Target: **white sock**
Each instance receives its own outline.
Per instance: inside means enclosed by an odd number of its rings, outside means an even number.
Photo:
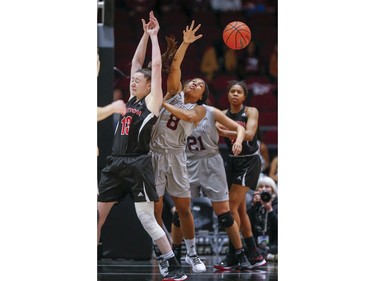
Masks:
[[[172,258],[174,255],[173,251],[171,251],[167,253],[162,255],[163,258],[167,260],[168,259]]]
[[[195,238],[191,239],[185,239],[185,242],[187,253],[190,257],[191,256],[197,255],[195,245]]]

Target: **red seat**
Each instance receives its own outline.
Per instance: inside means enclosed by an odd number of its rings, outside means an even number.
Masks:
[[[230,105],[228,98],[228,95],[227,97],[226,93],[222,93],[216,98],[214,106],[221,110],[229,109]]]
[[[247,23],[247,21],[245,16],[243,12],[241,11],[228,11],[226,12],[221,12],[219,15],[219,23],[222,28],[223,28],[228,24],[231,22],[236,21],[240,21],[245,23],[246,25]]]
[[[273,92],[267,92],[267,93],[259,95],[253,95],[250,100],[250,105],[257,108],[260,111],[258,112],[277,111],[278,106],[276,97],[271,93]]]
[[[277,128],[278,120],[278,112],[274,111],[272,112],[262,112],[259,114],[259,118],[258,125],[261,126],[276,126]]]
[[[268,145],[277,145],[278,143],[278,131],[276,130],[267,130],[269,131],[265,131],[262,137],[262,142],[263,142]]]

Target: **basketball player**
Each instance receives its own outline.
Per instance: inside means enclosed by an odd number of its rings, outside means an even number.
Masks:
[[[169,265],[168,272],[163,280],[185,280],[187,277],[183,272],[174,255],[169,242],[164,231],[158,224],[154,215],[154,201],[159,200],[155,189],[151,158],[149,154],[149,143],[151,136],[151,130],[159,114],[163,98],[161,83],[161,67],[162,63],[158,39],[159,23],[151,11],[148,24],[142,19],[144,32],[133,57],[131,68],[130,96],[127,105],[127,111],[118,124],[115,132],[111,156],[107,157],[107,165],[103,168],[99,184],[98,207],[99,214],[98,231],[98,242],[100,238],[100,231],[114,203],[129,194],[135,202],[135,209],[138,217],[144,228],[161,251],[163,258],[167,260]],[[142,68],[149,38],[152,43],[152,70]]]
[[[192,197],[200,197],[201,192],[205,196],[211,200],[213,209],[218,218],[220,225],[225,228],[229,238],[234,246],[235,252],[235,262],[238,269],[250,269],[251,266],[247,258],[242,244],[238,225],[234,220],[230,212],[227,181],[225,175],[224,163],[220,153],[218,144],[219,140],[219,135],[215,125],[218,122],[236,133],[236,139],[231,148],[234,155],[238,155],[242,149],[242,145],[245,135],[245,130],[242,126],[230,119],[221,111],[215,107],[204,105],[206,109],[206,115],[188,138],[186,149],[188,159],[187,164]],[[182,240],[178,240],[179,235],[174,233],[180,231],[178,213],[175,212],[173,222],[172,235],[173,243],[172,247],[178,261],[181,250],[181,244]]]
[[[195,232],[194,221],[190,206],[190,200],[189,181],[186,166],[186,157],[185,148],[188,136],[192,133],[193,129],[205,115],[206,111],[202,105],[208,97],[208,88],[206,82],[199,78],[195,78],[189,81],[182,86],[181,81],[181,64],[189,44],[203,36],[194,34],[201,27],[198,24],[194,29],[194,21],[183,32],[183,41],[179,47],[173,59],[167,79],[167,93],[164,99],[163,108],[153,129],[150,145],[153,166],[155,174],[155,179],[156,189],[159,196],[159,200],[155,205],[155,215],[160,225],[162,225],[163,196],[166,189],[170,195],[180,216],[182,233],[187,247],[187,254],[185,258],[186,262],[191,265],[194,272],[202,272],[206,271],[206,267],[197,254],[195,246]],[[159,267],[161,271],[167,265],[158,257]],[[155,253],[157,257],[161,256],[156,246]],[[179,108],[171,113],[174,106]]]
[[[229,193],[230,209],[236,222],[240,227],[242,235],[244,239],[251,268],[255,268],[264,265],[266,262],[262,256],[257,250],[251,227],[249,218],[246,211],[246,194],[250,189],[255,190],[261,169],[261,162],[259,154],[259,149],[256,136],[258,124],[258,118],[259,114],[257,109],[253,107],[248,107],[243,104],[246,99],[248,92],[246,84],[242,81],[230,81],[228,89],[228,99],[230,104],[230,108],[223,111],[228,117],[244,127],[245,127],[245,137],[242,146],[242,150],[239,155],[235,155],[231,150],[234,141],[236,137],[236,133],[219,124],[217,126],[220,135],[224,137],[229,150],[229,156],[227,162],[227,178],[230,188]],[[225,259],[218,264],[214,265],[215,268],[222,270],[230,269],[236,266],[234,245],[230,241],[229,246],[229,250]]]

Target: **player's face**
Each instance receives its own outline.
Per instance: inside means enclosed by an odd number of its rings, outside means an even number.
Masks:
[[[242,104],[245,100],[246,98],[243,88],[239,85],[235,84],[237,85],[233,85],[229,90],[228,95],[228,99],[231,105],[238,105]]]
[[[138,72],[135,72],[133,76],[130,83],[131,87],[132,95],[136,96],[139,98],[141,98],[149,93],[151,88],[150,87],[150,81],[147,81],[146,77],[142,73]]]
[[[189,102],[196,102],[201,99],[205,90],[205,83],[202,79],[196,78],[195,78],[185,85],[184,92],[188,97]]]

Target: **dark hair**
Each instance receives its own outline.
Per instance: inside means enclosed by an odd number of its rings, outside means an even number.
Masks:
[[[142,68],[138,70],[134,73],[142,73],[147,80],[148,81],[152,80],[151,79],[151,70],[148,68]]]
[[[177,43],[174,36],[172,35],[170,36],[166,36],[165,38],[167,42],[167,50],[161,55],[162,65],[162,72],[169,73],[170,71],[170,67],[175,54],[176,53],[178,48]],[[148,64],[147,68],[150,69],[151,69],[152,60]]]
[[[202,95],[202,99],[198,100],[196,103],[199,105],[201,105],[205,103],[209,96],[209,89],[208,85],[206,81],[200,78],[197,78],[203,81],[205,85],[205,87],[204,91]],[[194,79],[189,79],[187,80],[183,83],[183,88],[191,81]]]
[[[247,85],[244,81],[232,80],[230,81],[228,81],[228,85],[227,89],[228,93],[229,91],[234,85],[238,85],[242,87],[246,98],[248,95],[248,89]]]
[[[205,84],[205,87],[204,91],[202,95],[202,99],[197,101],[198,106],[199,105],[203,105],[201,104],[205,103],[209,96],[209,88],[207,82],[202,79]]]

